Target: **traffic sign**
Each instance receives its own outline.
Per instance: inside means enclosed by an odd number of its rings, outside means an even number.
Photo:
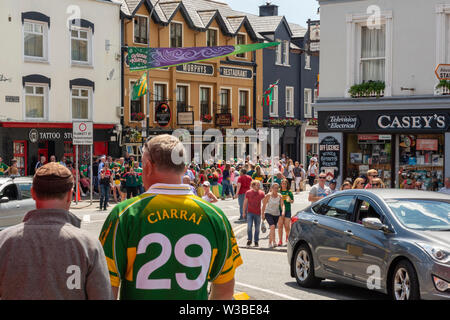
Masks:
[[[93,122],[85,121],[76,121],[78,122],[73,122],[73,145],[92,145],[93,143]]]
[[[436,69],[435,72],[436,75],[439,80],[450,80],[450,64],[439,64]]]

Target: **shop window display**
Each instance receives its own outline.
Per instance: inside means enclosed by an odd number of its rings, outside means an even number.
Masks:
[[[371,134],[367,135],[349,134],[347,137],[347,177],[352,178],[353,180],[360,176],[366,175],[369,169],[374,169],[378,171],[378,175],[387,188],[392,185],[391,179],[392,165],[392,135],[385,135]]]
[[[399,180],[400,188],[405,189],[415,189],[433,191],[437,191],[443,187],[444,177],[444,135],[427,135],[400,135],[399,140]]]

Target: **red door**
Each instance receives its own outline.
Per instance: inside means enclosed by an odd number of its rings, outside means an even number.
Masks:
[[[94,142],[94,154],[95,156],[108,155],[108,142]]]
[[[38,161],[40,161],[40,157],[43,156],[45,156],[45,163],[47,163],[49,161],[48,156],[48,141],[44,141],[46,142],[39,142],[38,151]]]

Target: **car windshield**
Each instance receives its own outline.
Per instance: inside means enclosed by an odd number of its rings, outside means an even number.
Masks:
[[[388,205],[399,220],[400,220],[402,224],[408,228],[418,230],[446,231],[450,231],[450,202],[439,200],[402,199],[392,200],[387,202]]]

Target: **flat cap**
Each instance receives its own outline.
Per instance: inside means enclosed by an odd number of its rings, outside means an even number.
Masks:
[[[58,163],[54,162],[50,162],[39,168],[36,172],[33,179],[33,189],[37,192],[43,194],[57,194],[69,192],[73,187],[74,183],[74,179],[71,171],[64,166]]]

